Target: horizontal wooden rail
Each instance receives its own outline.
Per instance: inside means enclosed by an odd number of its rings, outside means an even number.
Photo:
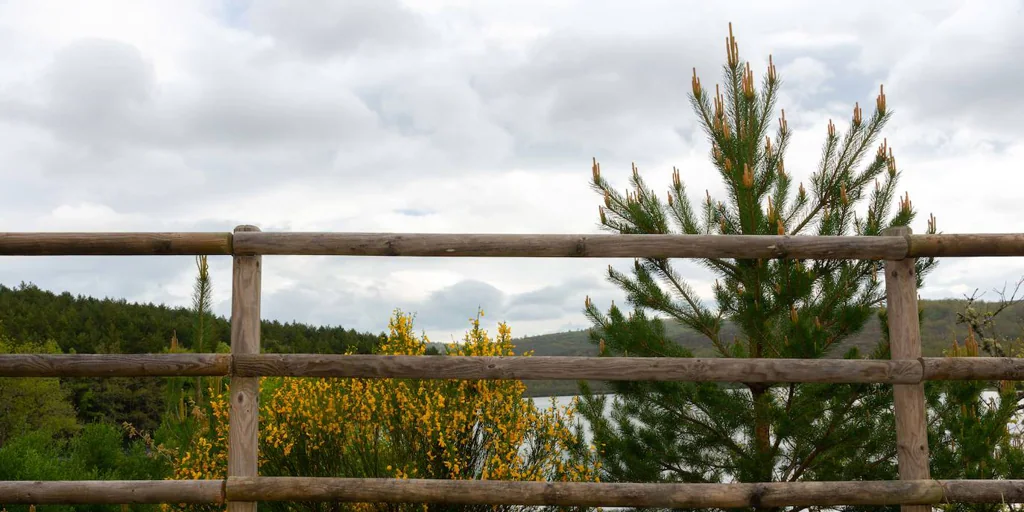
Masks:
[[[59,233],[41,232],[0,232],[0,255],[46,256],[61,255],[224,255],[233,254],[446,257],[543,257],[632,258],[637,257],[853,259],[894,260],[910,257],[951,257],[1024,256],[1024,234],[965,234],[911,235],[904,237],[709,235],[527,234],[349,233],[293,232],[94,232]]]
[[[961,503],[1024,503],[1024,480],[938,480],[740,483],[724,484],[606,483],[531,482],[513,481],[335,478],[316,477],[231,477],[226,480],[113,481],[0,481],[0,504],[111,504],[174,503],[223,503],[227,501],[319,501],[522,505],[686,508],[728,508],[753,507],[922,504]]]
[[[61,255],[78,255],[82,256],[103,255],[227,255],[232,253],[232,244],[231,233],[226,232],[168,233],[153,232],[79,233],[0,233],[0,255],[48,256]]]
[[[1024,234],[977,234],[911,235],[904,237],[706,235],[531,234],[429,234],[265,232],[261,233],[235,233],[234,250],[238,253],[314,255],[441,257],[573,257],[606,258],[663,257],[688,258],[766,258],[899,260],[908,257],[939,257],[1024,256]]]
[[[103,481],[89,480],[91,481],[0,481],[0,508],[5,504],[31,504],[36,505],[59,504],[137,504],[178,503],[207,504],[225,502],[225,480],[179,480],[145,481],[141,480]]]
[[[1005,380],[1024,381],[1024,358],[974,357],[925,357],[921,359],[923,367],[923,380],[927,381],[946,380]]]
[[[761,359],[550,356],[510,356],[504,357],[468,356],[351,355],[266,354],[256,355],[235,355],[233,364],[237,375],[251,376],[264,375],[307,377],[445,379],[479,380],[486,379],[529,380],[684,381],[723,382],[821,382],[850,383],[859,382],[916,383],[921,381],[923,374],[921,364],[916,361],[851,360],[833,359]]]
[[[272,376],[360,378],[558,380],[744,382],[867,383],[914,384],[931,380],[1024,380],[1024,358],[973,357],[969,358],[928,357],[917,360],[827,359],[771,359],[539,356],[450,356],[261,354],[234,356],[233,365],[235,374],[245,376]]]
[[[909,247],[907,257],[919,258],[924,257],[989,257],[1024,256],[1024,234],[958,234],[908,235]]]
[[[734,235],[627,235],[605,234],[419,234],[265,232],[261,233],[236,233],[234,239],[235,252],[264,254],[432,257],[526,257],[549,258],[574,257],[601,258],[672,257],[684,258],[841,258],[864,259],[903,259],[908,251],[908,242],[902,237],[835,237]]]
[[[0,377],[157,377],[180,376],[229,376],[231,368],[231,356],[227,354],[0,354]]]
[[[472,505],[498,504],[536,506],[652,507],[663,508],[719,508],[805,506],[927,504],[970,501],[976,503],[1024,503],[1024,480],[953,480],[741,483],[725,484],[578,483],[546,482],[289,477],[246,477],[227,479],[227,501],[319,501],[437,503]]]
[[[935,380],[1024,380],[1024,359],[984,357],[961,358],[927,357],[918,360],[667,358],[560,356],[511,356],[505,357],[459,356],[265,354],[10,354],[0,354],[0,377],[81,377],[262,376],[437,379],[660,381],[866,383],[912,384]]]

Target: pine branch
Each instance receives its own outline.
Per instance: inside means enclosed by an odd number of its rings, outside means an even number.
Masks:
[[[784,477],[783,479],[789,481],[794,481],[798,480],[814,460],[830,447],[829,440],[832,435],[840,424],[842,420],[846,420],[847,416],[845,413],[841,415],[836,413],[835,409],[832,409],[833,416],[825,432],[814,445],[812,452],[805,457],[800,463],[790,470],[785,471],[788,476],[792,470],[791,476]],[[860,395],[855,393],[846,402],[840,410],[845,411],[849,411],[852,406]]]

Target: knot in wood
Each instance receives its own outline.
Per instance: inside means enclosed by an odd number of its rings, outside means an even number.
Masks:
[[[577,241],[575,248],[574,256],[580,257],[584,257],[587,251],[586,248],[586,238],[581,236]]]

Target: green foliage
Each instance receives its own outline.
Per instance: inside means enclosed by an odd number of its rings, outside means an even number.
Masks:
[[[647,186],[634,165],[629,190],[619,193],[602,175],[595,160],[592,186],[605,200],[599,212],[603,228],[620,234],[833,235],[879,236],[886,227],[910,225],[916,215],[907,196],[893,209],[899,175],[892,152],[884,141],[873,155],[871,149],[890,117],[884,94],[878,94],[875,111],[865,118],[858,105],[845,135],[830,122],[820,161],[807,186],[796,184],[782,162],[792,134],[783,115],[771,135],[775,105],[781,83],[772,64],[758,89],[730,33],[723,89],[710,96],[694,74],[691,103],[711,145],[710,159],[723,180],[726,196],[718,201],[709,194],[700,202],[692,203],[677,169],[666,200]],[[611,420],[601,417],[601,399],[588,395],[581,410],[595,426],[594,441],[604,450],[607,478],[614,480],[709,482],[886,479],[893,474],[894,443],[890,388],[881,385],[747,384],[734,388],[704,383],[615,383]],[[586,313],[594,325],[593,339],[602,355],[657,357],[692,357],[692,353],[667,340],[659,321],[648,318],[647,311],[680,323],[703,337],[703,346],[721,358],[820,358],[837,356],[836,350],[863,329],[885,297],[877,262],[848,260],[792,260],[703,259],[699,262],[719,278],[713,286],[715,306],[706,305],[667,258],[637,259],[629,273],[609,267],[609,280],[623,290],[633,311],[627,315],[613,305],[606,315],[587,299]],[[873,357],[887,357],[887,347],[876,343],[871,349]],[[917,275],[925,275],[935,262],[922,259]],[[860,350],[850,349],[842,357],[863,357]],[[724,328],[729,323],[736,328],[728,336]],[[932,219],[927,232],[935,232]]]
[[[17,289],[0,285],[0,320],[7,335],[16,340],[52,339],[56,341],[64,353],[158,353],[165,349],[173,331],[180,333],[184,346],[191,346],[190,327],[193,322],[193,315],[189,309],[147,304],[134,304],[121,300],[74,296],[69,293],[55,294],[23,282]],[[217,339],[229,339],[229,325],[222,319],[215,327]]]
[[[195,317],[193,330],[194,348],[197,353],[203,353],[207,348],[205,342],[213,342],[215,334],[211,302],[212,302],[212,285],[209,274],[209,269],[206,255],[199,255],[197,259],[197,274],[194,285],[193,296],[193,313]]]
[[[0,379],[0,448],[4,446],[13,439],[32,433],[51,438],[55,436],[73,434],[78,428],[75,413],[65,390],[61,388],[59,380],[55,378],[20,378],[8,377]],[[0,336],[0,353],[47,354],[60,353],[55,343],[15,343]]]
[[[932,477],[943,479],[1000,479],[1019,478],[1024,472],[1024,383],[1009,381],[938,381],[925,384],[928,407],[930,466]],[[1018,281],[1018,288],[1010,298],[1001,293],[1001,301],[988,307],[969,297],[963,311],[957,315],[958,322],[967,325],[969,330],[962,346],[956,340],[944,354],[949,357],[1024,357],[1024,344],[1019,330],[1013,337],[1000,335],[995,323],[996,317],[1020,303],[1017,293],[1022,285]],[[960,504],[942,505],[942,509],[951,512],[997,512],[1010,510],[1005,504]]]
[[[161,388],[162,382],[153,382],[161,379],[119,378],[85,378],[65,379],[63,385],[76,409],[79,421],[86,423],[105,423],[118,424],[127,422],[139,429],[152,432],[158,427],[165,407],[164,397]]]
[[[169,459],[143,439],[126,440],[124,433],[105,417],[95,417],[95,422],[80,425],[71,402],[71,393],[84,388],[65,389],[57,378],[0,378],[0,480],[27,480],[162,479],[170,475]],[[61,353],[55,342],[35,343],[13,342],[0,336],[0,353]],[[118,511],[118,506],[42,506],[39,511]],[[28,506],[7,506],[8,512],[27,511]],[[110,389],[132,389],[116,384]],[[124,399],[118,403],[129,404],[134,400]],[[156,507],[143,507],[138,510],[156,510]],[[110,405],[101,403],[98,410]],[[134,411],[121,411],[130,416]],[[84,404],[90,399],[82,398]]]
[[[176,338],[181,349],[196,352],[201,342],[205,351],[227,352],[230,329],[227,319],[207,313],[202,316],[202,329],[195,309],[131,303],[119,300],[74,296],[69,293],[55,294],[24,283],[15,289],[0,285],[0,325],[11,340],[19,343],[54,339],[55,349],[67,353],[159,353],[167,351],[170,338]],[[129,422],[136,428],[151,432],[160,427],[164,411],[178,407],[176,391],[166,389],[167,383],[195,394],[195,379],[118,379],[72,378],[62,380],[62,386],[69,392],[80,422],[87,423],[100,421],[118,424]],[[337,327],[318,327],[301,324],[264,321],[262,325],[262,344],[266,352],[291,353],[343,353],[349,350],[360,353],[369,353],[379,344],[381,336]],[[208,296],[201,301],[206,309],[210,303]],[[200,342],[198,332],[204,333]]]
[[[197,269],[197,275],[195,279],[193,294],[193,312],[195,316],[193,330],[194,348],[196,353],[206,353],[208,344],[214,341],[212,305],[212,284],[210,280],[208,263],[206,255],[200,255],[196,257]],[[197,377],[195,387],[196,402],[202,402],[202,394],[204,386],[202,377]]]
[[[143,439],[132,440],[126,446],[123,442],[124,434],[111,424],[92,424],[84,426],[76,437],[69,439],[55,439],[43,432],[32,432],[21,436],[0,448],[0,480],[161,480],[170,475],[169,460],[158,453],[153,452]],[[69,506],[43,506],[36,508],[41,511],[115,512],[120,510],[120,506],[84,505]],[[26,506],[7,506],[8,512],[27,512],[30,507]],[[141,506],[132,510],[158,510],[158,506]]]
[[[1015,478],[1024,473],[1024,438],[1019,426],[1014,426],[1014,420],[1022,411],[1022,402],[1015,387],[1010,382],[1000,383],[966,381],[940,381],[926,385],[930,420],[929,442],[933,477],[944,479],[988,479]],[[969,353],[961,353],[960,357],[978,357]],[[986,390],[995,396],[985,397]]]
[[[162,305],[130,303],[124,300],[104,299],[72,295],[66,292],[57,294],[24,283],[13,289],[0,284],[0,324],[11,339],[20,341],[44,339],[54,339],[62,351],[70,353],[159,353],[165,349],[172,334],[176,334],[182,347],[195,350],[194,327],[196,319],[195,309]],[[261,327],[261,341],[264,351],[274,353],[344,353],[350,349],[358,353],[370,353],[380,342],[382,334],[361,333],[351,329],[264,320]],[[208,329],[210,343],[203,342],[207,350],[230,339],[230,327],[227,318],[212,315]]]

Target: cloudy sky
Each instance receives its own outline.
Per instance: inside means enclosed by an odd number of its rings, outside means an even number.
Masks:
[[[804,180],[813,170],[829,118],[844,127],[854,102],[871,105],[881,83],[896,115],[886,131],[921,219],[934,212],[944,233],[1023,231],[1024,67],[1016,64],[1024,51],[1024,15],[1020,1],[866,1],[843,4],[787,0],[764,2],[633,1],[245,0],[92,1],[0,0],[0,231],[226,231],[243,222],[282,231],[595,233],[599,198],[588,189],[590,157],[597,157],[610,180],[624,183],[632,160],[655,187],[667,186],[675,165],[692,191],[722,190],[706,158],[708,148],[686,101],[693,66],[707,85],[718,81],[728,22],[733,22],[742,55],[760,76],[771,53],[786,86],[780,104],[797,135],[787,156],[787,170]],[[266,317],[380,331],[395,306],[417,313],[418,325],[440,342],[460,334],[479,305],[491,321],[507,320],[518,336],[585,326],[581,308],[587,293],[604,306],[620,295],[602,279],[607,260],[476,260],[265,257],[263,310]],[[191,258],[65,258],[3,258],[0,283],[12,286],[24,280],[55,291],[187,305],[195,265]],[[1024,275],[1024,259],[944,260],[921,295],[948,298],[978,288],[987,290]],[[229,312],[230,259],[212,258],[217,313]],[[699,291],[714,277],[684,263],[681,267]]]

